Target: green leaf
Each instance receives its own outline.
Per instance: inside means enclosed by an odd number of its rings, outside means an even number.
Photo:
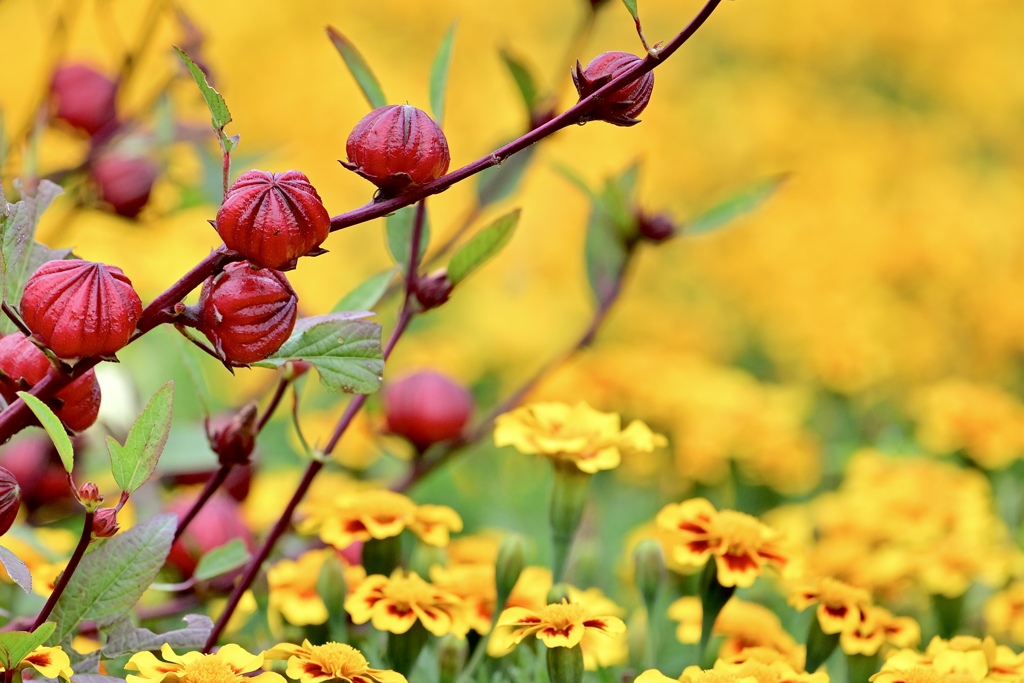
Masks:
[[[241,538],[234,538],[229,541],[209,551],[200,558],[192,577],[198,581],[204,581],[232,571],[246,564],[250,558],[250,554]]]
[[[6,669],[11,669],[15,667],[30,653],[45,642],[55,630],[56,624],[51,621],[43,624],[33,632],[13,631],[0,633],[0,663]]]
[[[386,230],[389,250],[396,262],[404,271],[408,264],[413,230],[417,208],[414,204],[398,210],[386,218]],[[430,232],[429,214],[425,214],[418,252],[417,264],[421,262],[429,244]]]
[[[348,586],[345,579],[344,568],[336,553],[331,552],[326,555],[317,582],[317,592],[323,600],[328,610],[328,634],[331,640],[338,642],[348,642],[348,616],[345,610],[341,607],[346,599]]]
[[[596,200],[598,196],[596,192],[589,185],[576,171],[567,166],[557,163],[551,164],[555,171],[592,200]]]
[[[32,579],[31,574],[26,564],[10,550],[7,548],[0,546],[0,565],[2,565],[11,579],[23,590],[27,593],[31,593],[32,587]]]
[[[504,48],[500,52],[501,58],[512,77],[518,89],[525,107],[527,116],[531,116],[538,100],[538,89],[534,78],[526,65]]]
[[[202,95],[211,113],[213,127],[225,152],[229,154],[236,145],[236,140],[228,137],[223,130],[232,119],[225,101],[218,91],[210,86],[206,76],[196,63],[181,49],[175,46],[173,48],[182,60],[198,85]]]
[[[534,156],[537,146],[534,145],[508,158],[499,165],[490,167],[478,174],[477,185],[477,201],[480,207],[485,207],[509,196],[515,191]]]
[[[72,473],[74,452],[72,444],[64,426],[50,408],[37,398],[27,392],[20,391],[16,393],[34,413],[45,430],[56,448],[66,472]]]
[[[397,266],[371,277],[359,285],[336,303],[331,312],[336,313],[347,311],[366,311],[374,309],[386,292],[389,285],[396,273],[401,271]]]
[[[699,215],[684,226],[684,235],[696,235],[708,233],[756,209],[779,189],[786,179],[787,175],[780,175],[760,182],[739,192],[728,199]]]
[[[152,582],[164,564],[172,543],[178,519],[174,514],[164,514],[153,518],[122,533],[94,544],[94,549],[85,555],[53,610],[52,617],[58,626],[48,642],[54,645],[64,642],[74,633],[79,623],[85,620],[93,621],[101,629],[113,624],[136,605],[139,598]]]
[[[381,344],[381,328],[379,324],[367,321],[347,319],[340,313],[300,320],[291,336],[275,354],[261,362],[252,364],[263,367],[278,367],[290,360],[306,360],[318,369],[321,382],[330,392],[373,393],[379,390],[384,366]]]
[[[351,42],[333,27],[327,27],[327,33],[332,43],[342,58],[370,106],[375,109],[386,105],[387,100],[379,83],[366,61]]]
[[[456,285],[487,261],[495,256],[510,240],[518,223],[521,213],[519,209],[515,210],[499,218],[478,233],[455,253],[450,262],[447,269],[447,275],[452,284]]]
[[[452,47],[455,35],[457,23],[454,22],[440,44],[431,68],[429,83],[429,96],[431,108],[438,127],[443,125],[446,91],[452,55]]]
[[[634,20],[635,21],[639,21],[638,13],[637,4],[636,0],[622,0],[625,6]]]
[[[171,424],[174,388],[173,381],[169,381],[153,396],[133,425],[122,448],[112,436],[107,436],[107,443],[114,479],[123,492],[131,494],[147,481],[155,469],[168,437]]]
[[[127,615],[114,624],[107,635],[107,640],[102,650],[104,658],[110,659],[149,650],[159,650],[165,643],[174,648],[197,649],[202,647],[212,631],[213,623],[208,616],[196,614],[189,614],[181,617],[188,625],[184,628],[158,634],[148,629],[135,626],[131,617]],[[73,679],[77,682],[77,676]]]
[[[599,201],[593,203],[588,223],[584,252],[588,281],[598,303],[604,302],[614,293],[622,276],[627,256],[626,248],[613,219]]]

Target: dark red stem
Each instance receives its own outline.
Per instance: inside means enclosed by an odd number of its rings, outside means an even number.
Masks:
[[[174,541],[178,540],[203,507],[224,482],[227,478],[233,466],[234,465],[221,465],[219,469],[207,481],[201,493],[187,512],[178,523],[174,537]]]
[[[94,512],[86,511],[82,533],[80,540],[53,590],[36,619],[31,630],[35,631],[47,620],[59,599],[65,590],[69,582],[85,553],[91,541],[94,516]]]

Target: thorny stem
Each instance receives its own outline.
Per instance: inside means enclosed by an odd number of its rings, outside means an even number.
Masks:
[[[597,106],[604,97],[637,80],[655,68],[683,45],[707,20],[722,0],[709,0],[702,9],[687,26],[654,54],[650,54],[594,92],[549,121],[487,155],[469,164],[398,196],[377,202],[373,202],[351,211],[331,218],[331,230],[335,231],[387,215],[432,195],[442,192],[454,185],[486,169],[501,164],[509,157],[561,129],[581,122],[590,111]]]
[[[53,590],[36,619],[31,630],[35,631],[47,620],[59,599],[62,595],[85,553],[91,541],[94,517],[94,511],[87,511],[84,520],[82,533],[80,540]]]

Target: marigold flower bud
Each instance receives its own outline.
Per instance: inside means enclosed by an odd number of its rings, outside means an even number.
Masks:
[[[467,390],[442,374],[431,371],[421,371],[403,378],[385,387],[383,395],[384,409],[389,431],[407,439],[421,452],[433,444],[458,437],[473,411],[473,399]]]
[[[397,194],[409,188],[430,182],[447,172],[450,162],[450,155],[446,139],[440,127],[423,111],[409,105],[388,105],[371,111],[355,127],[347,140],[346,149],[349,161],[343,165],[373,183],[385,193]]]
[[[54,101],[54,117],[93,136],[104,129],[112,129],[116,124],[116,113],[115,104],[117,87],[114,81],[91,67],[83,64],[70,64],[59,67],[52,78],[51,91]]]
[[[640,591],[649,613],[653,613],[655,603],[665,571],[664,567],[663,554],[660,544],[654,539],[645,539],[638,544],[633,553],[635,572],[635,582]]]
[[[277,351],[288,338],[294,327],[297,315],[297,297],[283,273],[272,269],[257,269],[244,262],[229,263],[220,274],[207,279],[202,288],[199,303],[199,329],[211,342],[227,361],[242,364],[260,361]]]
[[[274,173],[258,170],[250,170],[241,175],[228,190],[217,214],[215,225],[226,246],[241,253],[254,264],[267,268],[282,269],[292,265],[296,259],[316,248],[327,238],[330,228],[330,217],[317,192],[303,173],[292,170],[282,173]]]
[[[454,683],[465,666],[468,653],[468,643],[466,639],[450,632],[442,638],[438,645],[438,663],[439,679],[441,683]]]
[[[601,120],[620,126],[632,126],[640,121],[636,118],[646,107],[653,92],[654,78],[653,72],[648,72],[637,80],[603,97],[583,120]],[[612,51],[596,56],[584,70],[578,61],[572,73],[572,77],[580,98],[587,97],[615,78],[642,60],[631,53]]]
[[[248,463],[255,445],[257,416],[257,406],[255,402],[251,402],[232,416],[223,416],[207,421],[206,429],[211,449],[217,454],[219,463],[223,466],[230,465],[242,465]]]
[[[93,522],[92,538],[108,538],[117,534],[120,528],[117,518],[117,510],[114,508],[103,508],[96,511]]]
[[[113,354],[127,343],[134,331],[142,310],[141,300],[120,268],[82,260],[54,260],[43,264],[28,278],[21,303],[21,313],[25,323],[59,357],[69,359]]]
[[[497,606],[503,609],[526,564],[526,556],[527,544],[525,538],[519,533],[510,533],[503,538],[499,549],[495,567]]]
[[[19,511],[21,503],[21,490],[18,482],[14,475],[7,469],[0,467],[0,537],[7,532],[15,520]]]
[[[581,648],[578,644],[572,647],[551,647],[547,649],[547,668],[549,680],[553,683],[581,683],[584,675],[584,662]]]
[[[150,160],[140,157],[128,157],[117,155],[106,155],[98,158],[91,164],[90,173],[98,189],[101,200],[110,206],[116,214],[129,218],[136,218],[148,202],[152,189],[158,175],[157,166]]]

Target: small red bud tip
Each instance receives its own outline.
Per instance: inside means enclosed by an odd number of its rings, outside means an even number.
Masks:
[[[631,126],[640,122],[636,118],[646,107],[650,100],[653,91],[654,79],[653,72],[648,72],[637,80],[601,98],[597,105],[580,121],[601,120],[620,126]],[[572,73],[573,80],[580,99],[587,97],[628,69],[643,60],[630,53],[612,51],[596,56],[584,70],[578,62]]]
[[[112,130],[116,125],[116,113],[115,104],[117,87],[114,81],[91,67],[81,64],[72,64],[59,67],[53,77],[51,84],[54,117],[91,135],[107,130]]]
[[[136,218],[149,201],[152,188],[158,175],[158,170],[155,164],[144,158],[108,155],[98,158],[92,165],[90,171],[93,180],[98,188],[100,199],[109,206],[116,214],[129,218]]]
[[[440,127],[423,111],[409,105],[389,105],[374,110],[359,121],[348,138],[346,148],[349,161],[343,165],[373,183],[385,193],[394,195],[416,186],[435,180],[447,172],[450,162],[450,155],[446,139]]]
[[[200,295],[198,328],[210,341],[226,361],[243,364],[260,361],[277,351],[290,335],[297,317],[297,297],[283,273],[272,269],[258,269],[245,262],[235,262],[226,266],[221,273],[208,279],[204,284]]]
[[[257,170],[250,170],[240,176],[228,190],[216,218],[216,229],[228,248],[238,251],[256,265],[267,268],[283,269],[324,242],[330,232],[330,217],[318,194],[305,175],[293,170],[282,173],[273,173]]]
[[[31,340],[20,333],[13,333],[0,338],[0,394],[9,402],[15,401],[17,391],[29,389],[44,378],[52,366],[46,356]],[[56,414],[71,431],[81,431],[91,426],[98,416],[101,398],[101,392],[94,370],[92,368],[55,394]]]
[[[253,451],[256,437],[257,407],[254,402],[246,405],[238,412],[233,415],[217,417],[207,422],[207,434],[211,449],[217,454],[219,463],[223,466],[248,464]]]
[[[664,214],[647,214],[640,212],[637,216],[637,230],[640,237],[647,241],[654,243],[660,243],[678,234],[678,230],[672,219],[668,216]]]
[[[415,285],[415,294],[418,301],[424,310],[429,310],[444,304],[449,298],[454,286],[447,276],[446,271],[442,270],[419,279]]]
[[[79,487],[78,492],[78,499],[85,505],[102,503],[103,498],[96,484],[91,482],[86,482]]]
[[[440,373],[429,371],[423,371],[408,376],[386,386],[383,394],[384,410],[389,431],[407,439],[421,452],[434,443],[456,438],[460,436],[473,411],[473,401],[469,392],[463,387]]]
[[[103,508],[96,511],[93,522],[92,535],[93,538],[108,538],[117,534],[120,529],[117,517],[117,510],[113,508]]]
[[[142,311],[141,300],[120,268],[82,260],[57,260],[44,263],[28,278],[21,303],[21,314],[27,326],[59,357],[69,359],[113,354],[125,345],[133,334]]]
[[[7,469],[0,467],[0,536],[4,535],[10,528],[18,515],[21,503],[21,490],[18,482],[14,475]]]

